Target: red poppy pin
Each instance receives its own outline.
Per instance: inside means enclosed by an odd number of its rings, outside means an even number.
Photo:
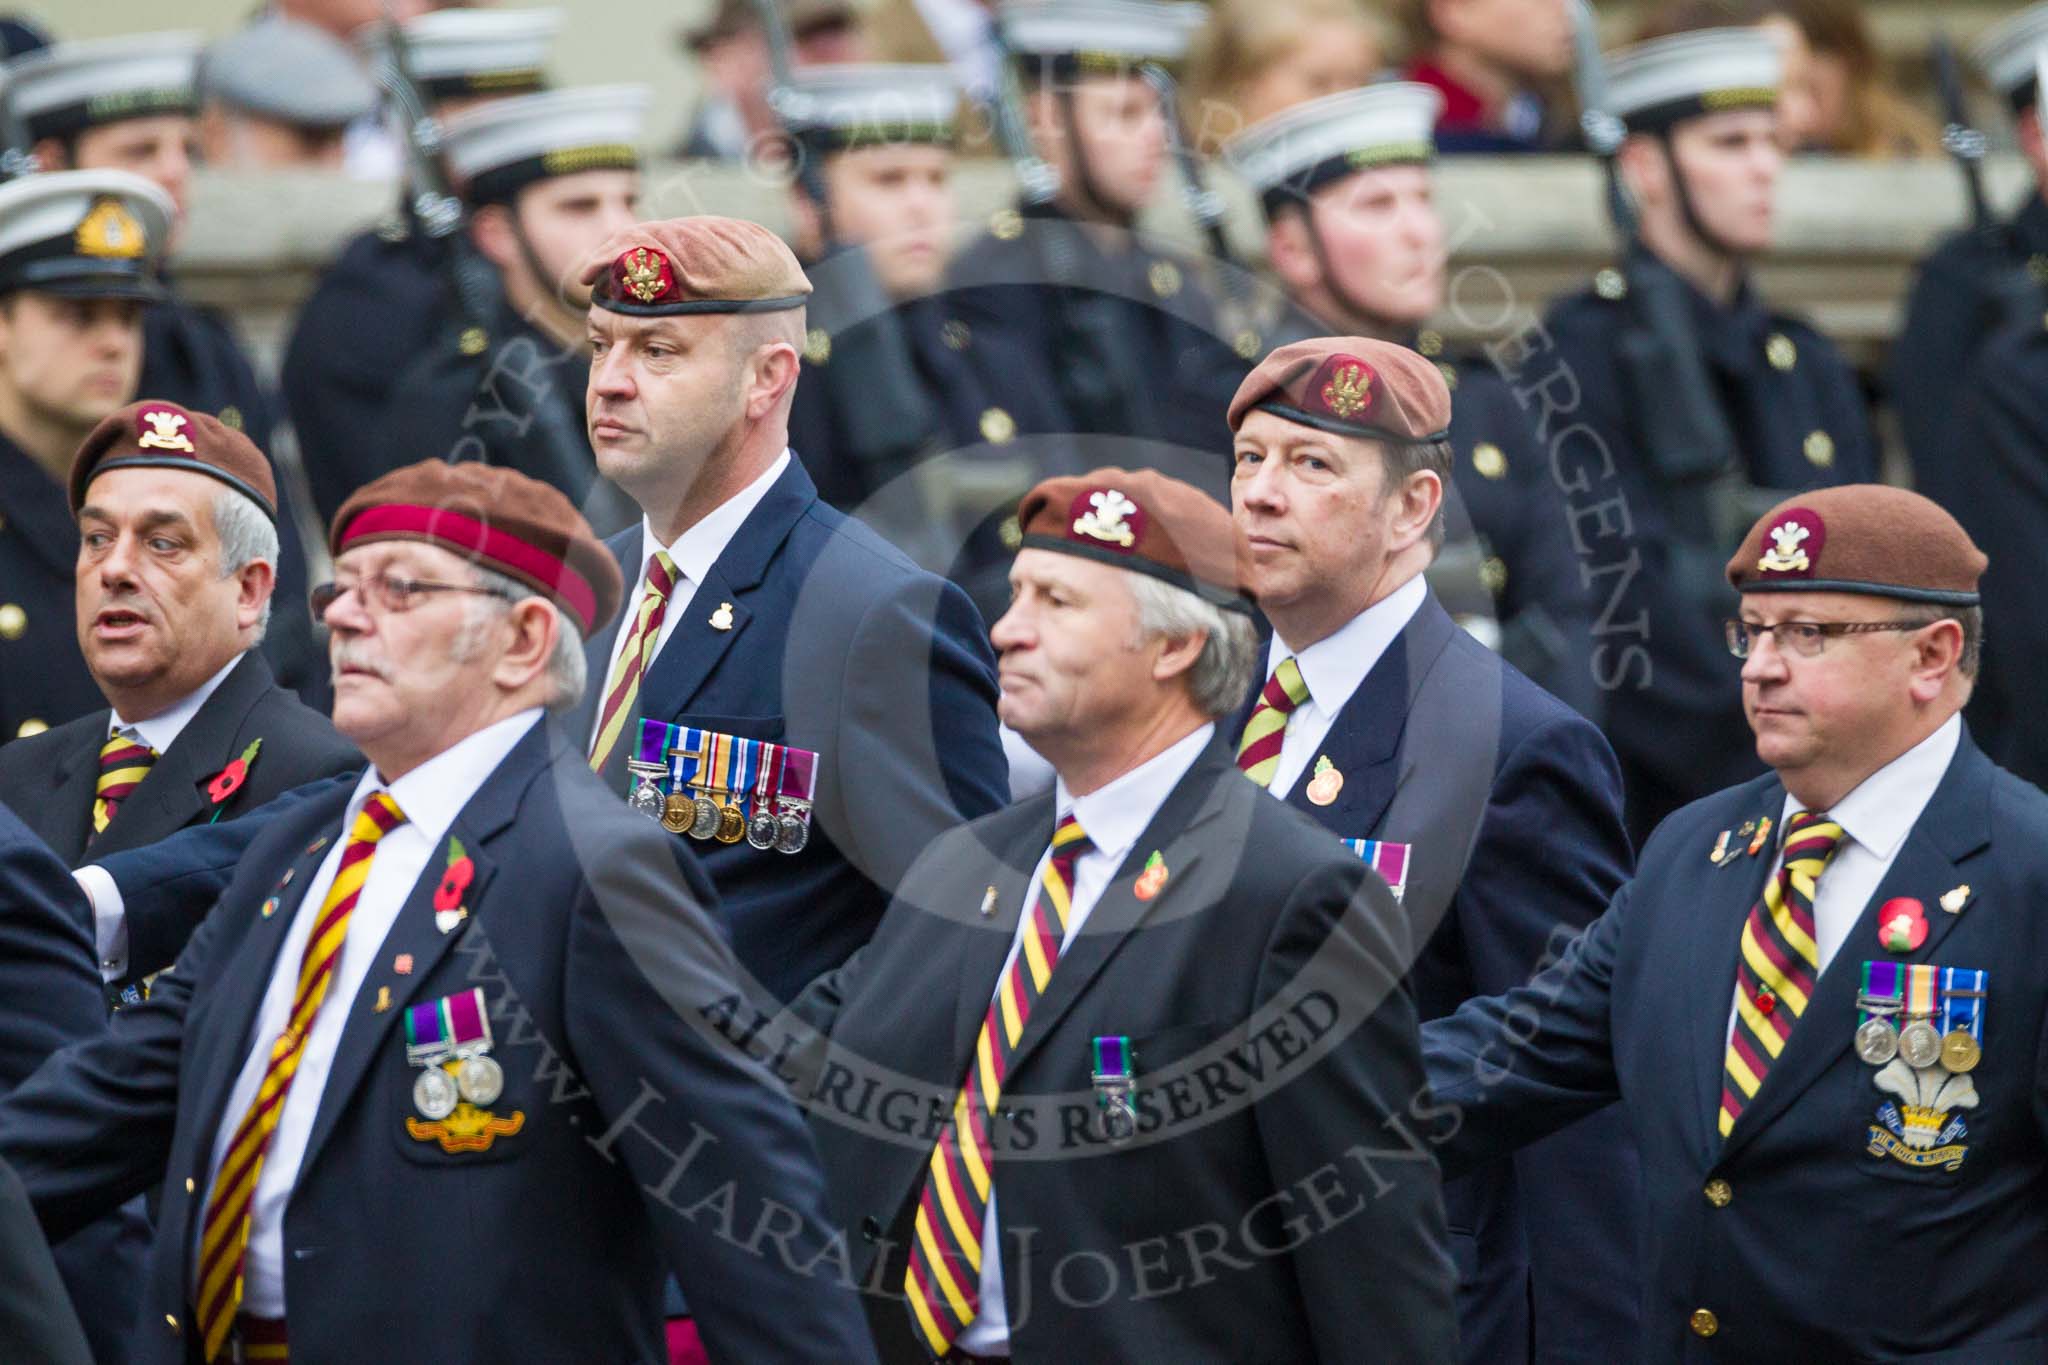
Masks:
[[[448,857],[443,876],[438,885],[434,896],[433,907],[438,912],[451,912],[460,908],[464,896],[474,877],[474,864],[459,840],[451,837],[448,848]]]
[[[220,809],[244,784],[263,743],[260,737],[248,746],[239,757],[231,761],[207,783],[207,792],[210,803],[215,808],[214,819],[219,819]]]
[[[1917,950],[1926,940],[1929,928],[1922,902],[1913,898],[1893,898],[1880,907],[1878,922],[1880,942],[1888,952],[1905,953]]]

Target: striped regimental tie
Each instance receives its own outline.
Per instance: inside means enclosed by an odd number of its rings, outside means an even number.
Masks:
[[[113,820],[121,804],[147,776],[158,756],[154,750],[137,739],[116,733],[108,739],[99,752],[99,771],[96,781],[92,818],[93,831],[88,843],[106,830]]]
[[[1811,1000],[1820,969],[1813,908],[1817,882],[1845,836],[1842,827],[1822,815],[1801,811],[1788,821],[1782,864],[1749,914],[1743,929],[1737,975],[1736,1019],[1727,1050],[1717,1128],[1724,1139],[1784,1049],[1794,1025]]]
[[[1280,663],[1264,687],[1243,732],[1237,756],[1237,766],[1261,788],[1270,787],[1278,768],[1289,716],[1311,695],[1295,659],[1290,656]]]
[[[675,564],[665,551],[657,551],[648,561],[644,588],[636,610],[633,626],[605,689],[600,721],[589,756],[593,771],[602,772],[617,746],[632,715],[640,684],[655,652],[669,600],[678,576]]]
[[[978,1312],[983,1228],[992,1189],[992,1145],[987,1117],[995,1110],[1009,1065],[1031,1011],[1047,987],[1059,957],[1070,910],[1076,862],[1093,843],[1070,814],[1056,826],[1046,870],[1022,942],[985,1014],[974,1054],[948,1123],[933,1151],[917,1209],[905,1286],[908,1304],[919,1331],[936,1357],[943,1357]]]
[[[378,792],[366,802],[341,853],[335,877],[305,945],[287,1025],[273,1045],[260,1087],[236,1129],[207,1198],[195,1299],[206,1361],[219,1359],[241,1301],[253,1197],[265,1156],[302,1057],[304,1047],[339,960],[349,924],[380,839],[407,819],[387,792]]]

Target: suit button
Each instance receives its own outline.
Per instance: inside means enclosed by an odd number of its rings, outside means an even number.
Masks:
[[[194,1178],[188,1177],[184,1183],[185,1192],[189,1195],[195,1193],[196,1189],[196,1182]]]
[[[1718,1317],[1710,1310],[1702,1308],[1694,1311],[1690,1317],[1689,1324],[1692,1332],[1703,1339],[1714,1336],[1719,1330]]]
[[[860,1226],[861,1234],[865,1242],[874,1243],[879,1239],[882,1230],[879,1222],[874,1216],[869,1215],[862,1218]]]
[[[16,603],[9,602],[0,605],[0,638],[9,641],[18,640],[25,633],[27,622],[26,611]]]
[[[179,1326],[177,1318],[174,1315],[166,1314],[165,1319],[168,1329],[174,1334],[179,1331]]]
[[[1703,1192],[1707,1200],[1716,1208],[1725,1208],[1732,1201],[1732,1187],[1726,1179],[1715,1178],[1705,1184]]]
[[[49,729],[47,722],[38,717],[32,717],[22,721],[17,730],[16,738],[26,738],[43,733]]]

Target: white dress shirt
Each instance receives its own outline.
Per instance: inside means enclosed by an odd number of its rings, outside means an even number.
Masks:
[[[1213,738],[1216,727],[1207,724],[1134,769],[1084,797],[1072,796],[1063,778],[1055,783],[1056,809],[1061,820],[1071,812],[1093,846],[1076,860],[1062,950],[1070,944],[1159,808]],[[965,1328],[955,1343],[960,1350],[974,1355],[1007,1355],[1009,1333],[1003,1289],[996,1191],[992,1183],[982,1237],[979,1305],[977,1315]],[[995,987],[1007,977],[1031,920],[1028,904]],[[1031,884],[1035,898],[1049,863],[1051,831],[1047,831],[1048,848],[1036,867]]]
[[[323,1002],[315,1016],[261,1168],[254,1191],[241,1312],[263,1317],[285,1317],[282,1222],[339,1042],[354,1001],[398,915],[460,811],[542,715],[541,708],[530,708],[476,732],[387,786],[406,820],[378,841]],[[372,795],[388,788],[373,768],[359,782],[316,873],[312,876],[274,964],[252,1036],[252,1046],[221,1113],[202,1201],[209,1196],[229,1147],[266,1074],[273,1044],[288,1022],[304,951],[357,816]],[[204,1202],[193,1216],[192,1268],[196,1277],[204,1215]]]
[[[702,583],[735,534],[789,465],[792,453],[786,448],[761,476],[682,533],[672,544],[664,545],[643,515],[640,573],[623,599],[626,611],[613,640],[605,671],[592,681],[599,687],[607,687],[631,633],[629,624],[635,617],[647,580],[646,568],[655,553],[666,550],[676,569],[677,577],[667,603],[651,661],[658,656],[689,609],[697,586]],[[603,718],[603,693],[599,694],[586,751],[595,744]]]
[[[1283,800],[1316,758],[1336,718],[1377,662],[1420,608],[1427,596],[1426,579],[1419,573],[1326,638],[1296,652],[1275,632],[1270,643],[1266,679],[1291,654],[1311,695],[1288,718],[1277,768],[1268,790]]]
[[[1824,974],[1851,934],[1950,765],[1960,744],[1961,716],[1953,716],[1928,737],[1869,776],[1825,814],[1844,831],[1843,839],[1817,882],[1814,906],[1815,936],[1820,972]],[[1780,836],[1792,817],[1806,807],[1788,792],[1773,836]],[[1777,837],[1778,850],[1769,875],[1775,877],[1782,860],[1783,837]],[[1733,1033],[1735,1014],[1732,996],[1728,1032]]]
[[[122,899],[109,873],[90,864],[74,872],[74,877],[85,890],[94,913],[96,949],[103,979],[111,982],[127,972],[128,940]],[[116,710],[110,713],[108,739],[120,734],[146,745],[160,756],[167,751],[233,669],[242,661],[244,654],[238,653],[227,665],[177,704],[147,721],[125,722]]]

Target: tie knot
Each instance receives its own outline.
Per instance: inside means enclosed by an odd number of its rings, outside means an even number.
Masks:
[[[665,551],[658,551],[649,558],[646,575],[648,592],[666,600],[674,588],[678,572],[673,561]]]
[[[124,733],[116,733],[107,740],[99,752],[99,763],[103,770],[153,762],[156,755],[150,747]]]
[[[1800,811],[1787,821],[1785,855],[1787,862],[1796,857],[1825,859],[1833,853],[1845,836],[1845,830],[1825,813]]]
[[[1092,841],[1072,813],[1059,819],[1050,847],[1053,857],[1071,862],[1092,846]]]
[[[388,791],[379,791],[370,797],[357,817],[351,836],[353,842],[374,844],[392,830],[405,822],[407,818]]]
[[[1309,690],[1295,658],[1290,655],[1276,667],[1261,694],[1265,704],[1284,714],[1289,714],[1309,698]]]

